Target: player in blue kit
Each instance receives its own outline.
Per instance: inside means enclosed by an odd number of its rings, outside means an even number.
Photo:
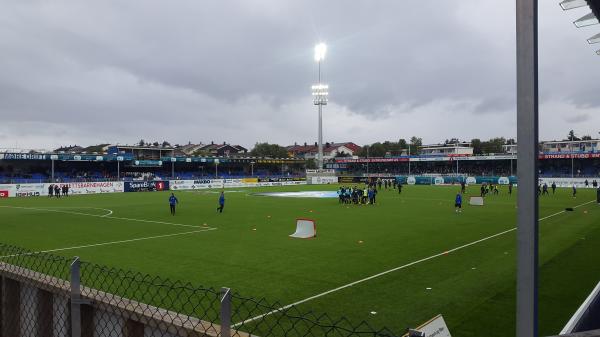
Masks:
[[[218,202],[219,202],[219,207],[217,207],[217,212],[222,213],[224,208],[225,200],[224,192],[221,192]]]
[[[461,213],[462,211],[462,194],[458,192],[455,198],[455,212],[457,213]]]
[[[178,203],[178,199],[173,195],[173,192],[169,198],[170,211],[172,216],[176,215],[175,214],[176,208],[176,204]]]

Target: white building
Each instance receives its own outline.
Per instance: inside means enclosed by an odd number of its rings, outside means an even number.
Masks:
[[[600,139],[594,139],[592,140],[564,141],[547,141],[541,143],[541,152],[546,153],[573,152],[600,152]]]
[[[447,144],[439,144],[420,146],[419,149],[421,155],[450,155],[465,156],[469,156],[473,155],[473,149],[470,143],[464,142],[463,143]]]

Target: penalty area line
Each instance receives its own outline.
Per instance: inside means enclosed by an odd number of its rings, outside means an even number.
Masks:
[[[218,228],[208,228],[206,229],[176,233],[160,235],[151,236],[138,238],[114,241],[83,245],[68,247],[52,249],[44,250],[22,254],[16,254],[10,255],[0,256],[0,259],[4,258],[8,258],[28,255],[32,255],[42,253],[48,253],[62,251],[95,247],[102,246],[113,245],[125,243],[163,238],[170,237],[185,235],[215,230]]]
[[[518,227],[514,227],[509,229],[483,238],[448,250],[441,253],[436,254],[384,271],[364,278],[326,291],[320,293],[262,314],[234,324],[231,327],[236,328],[241,325],[246,324],[285,310],[295,306],[330,294],[353,286],[388,274],[400,270],[413,266],[417,264],[431,260],[439,257],[477,244],[506,234],[515,231]],[[563,214],[566,211],[564,210],[539,219],[538,222]],[[573,207],[576,208],[595,202],[597,200],[592,200]]]
[[[71,211],[66,211],[57,209],[41,208],[14,206],[0,205],[1,208],[18,209],[31,210],[52,212],[85,216],[96,217],[101,218],[122,220],[140,222],[162,224],[174,226],[188,227],[193,228],[205,228],[205,226],[201,226],[181,224],[168,222],[151,220],[131,218],[111,216],[113,214],[112,210],[107,209],[103,209],[111,212],[103,215],[86,213]],[[84,207],[90,209],[100,209],[98,208]]]

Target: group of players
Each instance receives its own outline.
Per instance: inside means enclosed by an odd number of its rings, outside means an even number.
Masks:
[[[382,179],[380,179],[367,181],[362,189],[356,185],[354,187],[342,186],[337,191],[339,203],[341,204],[370,205],[376,205],[378,191],[383,189],[387,190],[388,188],[393,189],[397,189],[400,194],[402,190],[402,184],[398,184],[396,180]]]
[[[68,197],[69,195],[69,186],[66,184],[62,186],[62,187],[56,184],[52,184],[48,186],[48,197],[53,197],[53,196],[58,198],[62,196],[64,196]]]

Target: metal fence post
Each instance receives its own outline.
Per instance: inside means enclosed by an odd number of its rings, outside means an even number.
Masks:
[[[80,262],[79,257],[75,257],[71,265],[71,276],[70,280],[71,292],[71,337],[81,337],[81,322],[80,281]]]
[[[230,288],[223,287],[221,290],[222,297],[221,298],[220,311],[221,333],[221,337],[231,337],[231,295]]]

